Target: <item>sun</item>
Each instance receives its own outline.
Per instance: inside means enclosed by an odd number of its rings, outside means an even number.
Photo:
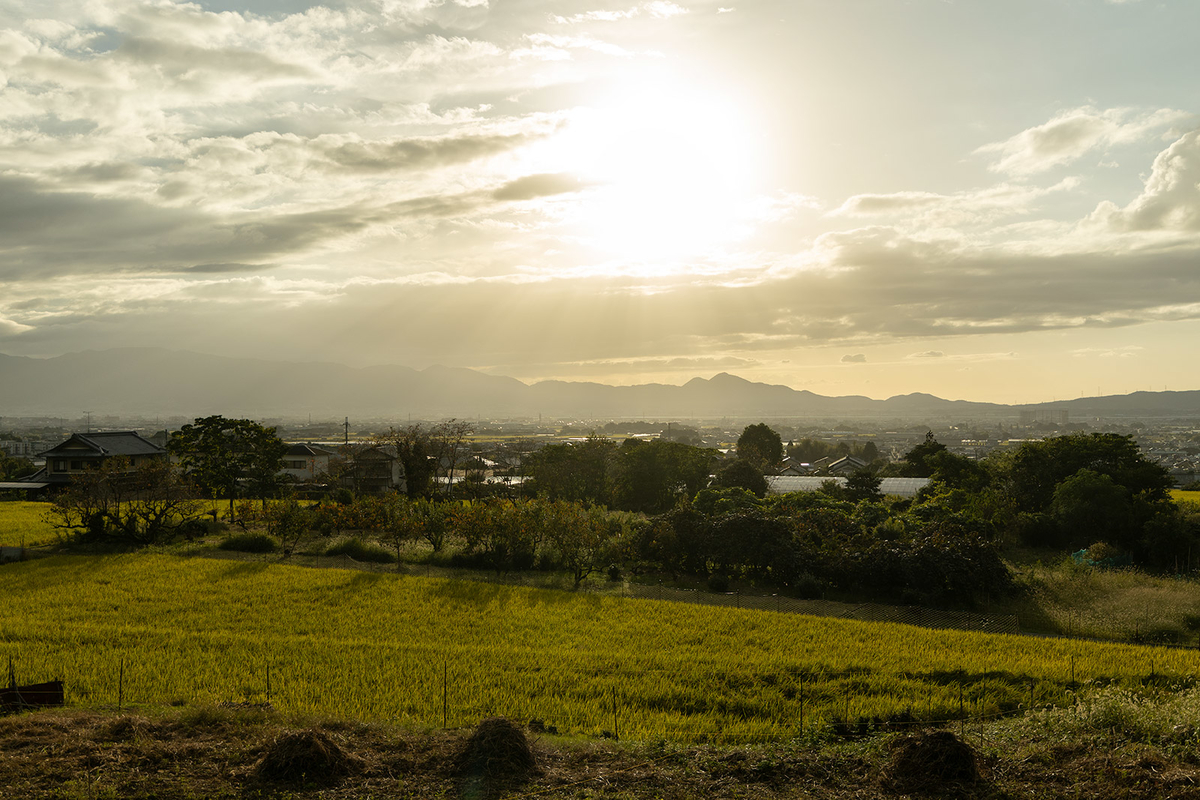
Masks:
[[[581,242],[600,252],[634,263],[659,263],[703,253],[743,235],[747,226],[746,214],[760,173],[758,137],[745,110],[735,101],[684,82],[659,79],[625,83],[620,88],[575,111],[568,126],[550,144],[550,153],[560,169],[578,176],[587,187],[566,221]]]

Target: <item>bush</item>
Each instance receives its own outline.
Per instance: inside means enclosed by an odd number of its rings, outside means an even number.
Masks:
[[[219,544],[219,549],[230,551],[254,553],[266,553],[273,552],[278,549],[278,545],[272,537],[264,533],[244,533],[227,538]]]
[[[222,532],[228,529],[228,524],[213,519],[193,518],[180,523],[179,532],[189,541]]]
[[[356,561],[376,563],[392,563],[396,561],[395,555],[386,549],[374,544],[367,543],[357,538],[347,538],[328,548],[324,553],[331,556],[344,555]]]
[[[799,575],[794,584],[793,589],[796,596],[802,599],[818,599],[822,598],[825,590],[825,584],[819,579],[810,573],[804,572]]]
[[[719,574],[714,574],[709,576],[707,583],[708,590],[713,593],[722,594],[729,592],[729,580],[726,576]]]

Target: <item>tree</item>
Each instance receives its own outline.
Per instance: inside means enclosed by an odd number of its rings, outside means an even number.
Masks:
[[[1132,497],[1151,503],[1166,499],[1173,482],[1165,468],[1144,458],[1137,444],[1130,436],[1108,433],[1079,433],[1023,444],[1007,461],[997,462],[1005,488],[1019,511],[1036,512],[1047,510],[1060,483],[1084,469],[1109,477]]]
[[[0,450],[0,480],[6,481],[19,479],[35,473],[37,469],[31,460],[23,457],[10,457]]]
[[[714,451],[672,441],[660,440],[644,441],[630,437],[621,444],[612,467],[612,506],[619,509],[649,513],[660,513],[672,507],[680,497],[692,497],[708,484]]]
[[[946,452],[947,448],[936,440],[932,431],[928,431],[923,442],[910,450],[904,457],[904,464],[900,472],[903,477],[932,477],[934,466],[929,459],[940,453]]]
[[[832,456],[836,451],[835,447],[825,442],[809,438],[805,438],[787,447],[788,456],[803,463],[809,463],[817,461],[823,457]]]
[[[1071,550],[1097,542],[1104,542],[1127,549],[1134,543],[1132,505],[1128,492],[1110,477],[1088,469],[1082,469],[1058,484],[1051,501],[1049,511],[1063,535],[1065,543]]]
[[[230,501],[230,519],[235,515],[234,503],[241,480],[248,482],[253,493],[264,498],[270,476],[280,471],[286,446],[277,436],[273,427],[265,427],[249,419],[227,419],[219,414],[204,418],[197,418],[194,423],[183,426],[168,442],[168,450],[179,459],[193,481],[210,496],[225,495]]]
[[[389,428],[388,432],[374,437],[375,443],[390,445],[394,447],[405,474],[406,493],[410,499],[428,497],[431,493],[436,464],[429,432],[425,431],[419,423],[401,429]]]
[[[738,458],[747,460],[757,468],[765,471],[782,461],[783,449],[782,440],[779,434],[764,423],[758,423],[746,427],[739,438],[736,445]]]
[[[578,589],[583,580],[606,564],[612,548],[612,543],[619,535],[622,529],[620,521],[611,517],[604,509],[594,506],[586,507],[573,503],[556,502],[550,510],[547,528],[550,540],[563,563],[571,572],[574,582],[574,587]]]
[[[479,557],[499,574],[513,568],[526,568],[532,565],[536,554],[532,538],[521,524],[520,515],[513,512],[512,506],[504,501],[494,498],[456,504],[452,512],[452,522],[455,532],[463,538],[465,553]]]
[[[853,502],[859,502],[865,500],[877,500],[883,497],[881,490],[880,492],[881,479],[869,470],[862,469],[856,471],[849,476],[845,488],[845,498]]]
[[[186,531],[203,513],[202,503],[197,498],[195,487],[180,476],[166,459],[148,459],[133,469],[125,458],[109,458],[98,467],[75,476],[69,486],[57,495],[48,513],[48,519],[54,527],[91,540],[117,542],[142,546],[168,541],[181,531]]]
[[[436,468],[442,470],[446,481],[445,494],[451,494],[454,472],[465,451],[465,444],[475,429],[472,422],[452,418],[437,425],[432,429],[430,438],[433,452],[436,459]]]
[[[294,497],[264,507],[264,521],[268,534],[274,536],[280,540],[284,554],[290,556],[299,544],[301,539],[310,528],[313,520],[312,514],[300,505]]]
[[[554,499],[573,500],[608,506],[611,497],[610,482],[612,465],[618,455],[618,446],[611,440],[592,433],[584,442],[548,445],[529,455],[525,462],[525,471],[538,495]]]
[[[712,484],[712,488],[741,488],[753,493],[758,498],[765,497],[768,489],[768,483],[762,472],[745,459],[740,458],[718,469]]]
[[[961,489],[973,492],[978,492],[986,488],[991,480],[991,476],[986,468],[978,462],[942,449],[924,457],[924,464],[931,469],[931,482],[947,489]]]

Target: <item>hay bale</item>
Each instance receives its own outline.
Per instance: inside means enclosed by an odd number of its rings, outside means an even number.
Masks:
[[[331,783],[352,771],[355,761],[322,731],[310,729],[283,733],[274,740],[255,769],[256,776],[266,781],[297,783],[302,782]]]
[[[903,738],[894,745],[888,772],[888,776],[897,787],[910,791],[939,787],[945,784],[974,784],[980,777],[976,756],[972,748],[948,731],[931,731]]]
[[[462,780],[478,785],[486,795],[491,788],[524,782],[537,772],[536,760],[525,733],[519,726],[504,718],[495,717],[482,720],[455,759],[455,769]]]

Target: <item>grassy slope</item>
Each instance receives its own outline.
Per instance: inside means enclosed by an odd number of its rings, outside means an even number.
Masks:
[[[0,546],[16,547],[20,546],[33,547],[55,544],[58,540],[57,532],[44,517],[51,504],[43,502],[13,501],[2,501],[0,505]]]
[[[96,706],[115,703],[119,692],[134,702],[265,700],[269,665],[273,703],[284,711],[441,725],[444,699],[452,725],[493,714],[543,719],[565,731],[591,736],[613,727],[612,704],[616,698],[621,732],[638,739],[742,741],[796,735],[803,707],[809,731],[832,717],[912,712],[919,717],[957,717],[961,685],[966,713],[999,713],[1027,701],[1031,678],[1039,702],[1063,702],[1070,678],[1139,685],[1150,673],[1186,681],[1200,669],[1200,654],[1189,650],[1169,650],[918,629],[753,611],[373,573],[139,554],[126,556],[45,558],[0,569],[0,593],[8,599],[5,625],[0,631],[0,661],[12,655],[22,680],[64,677],[71,703]]]

